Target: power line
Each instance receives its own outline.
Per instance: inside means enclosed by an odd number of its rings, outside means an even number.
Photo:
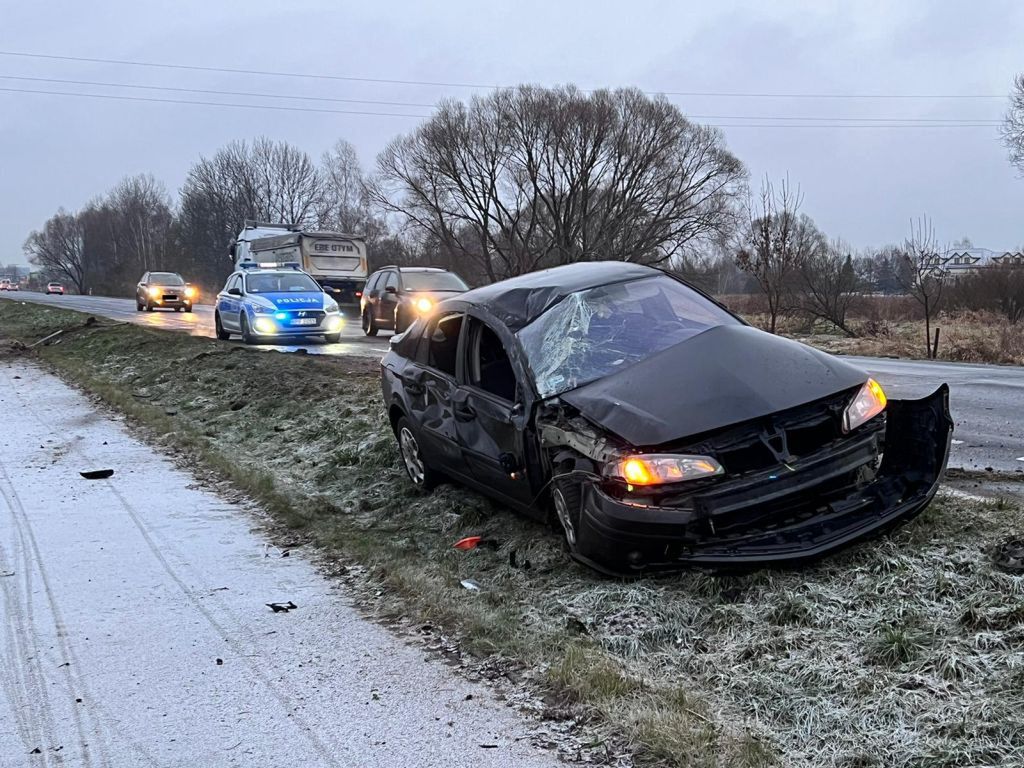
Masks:
[[[423,120],[432,116],[427,114],[420,114],[329,109],[308,107],[217,102],[182,99],[169,99],[135,96],[0,87],[0,92],[17,93],[79,98],[88,98],[140,102],[250,109],[259,109],[294,112],[418,118]],[[709,127],[730,128],[773,128],[780,129],[823,128],[836,129],[843,128],[908,129],[963,128],[994,127],[989,123],[925,123],[921,124],[899,123],[887,123],[857,124],[851,123],[776,123],[768,124],[746,123],[706,123]],[[723,117],[716,119],[739,119]],[[768,119],[752,117],[748,119]]]
[[[184,88],[168,86],[157,86],[121,83],[22,76],[0,75],[0,79],[51,83],[123,88],[157,91],[170,91],[184,93],[282,99],[306,101],[313,101],[409,107],[434,108],[435,104],[355,99],[263,93]]]
[[[0,87],[0,92],[20,93],[115,100],[205,106],[242,108],[249,109],[265,109],[278,111],[303,112],[373,116],[427,118],[431,115],[385,112],[340,110],[273,105],[243,104],[176,99],[165,99],[145,97],[108,94],[99,94],[12,88]]]
[[[435,104],[354,99],[244,91],[233,91],[185,88],[172,86],[155,86],[126,83],[5,75],[0,75],[0,79],[47,83],[79,85],[199,94],[280,99],[340,103],[368,104],[384,106],[416,107],[433,109]],[[689,119],[708,120],[746,120],[801,122],[868,122],[891,123],[984,123],[994,125],[1000,124],[1002,120],[986,118],[933,118],[899,117],[783,116],[761,115],[756,116],[742,115],[711,115],[689,114]]]
[[[247,69],[114,59],[109,59],[8,51],[0,51],[0,55],[4,56],[127,66],[253,75],[401,85],[498,90],[509,87],[490,84],[391,79]],[[703,91],[648,91],[653,95],[692,97],[757,98],[827,99],[1005,99],[1007,94],[898,94],[868,93],[814,93]]]

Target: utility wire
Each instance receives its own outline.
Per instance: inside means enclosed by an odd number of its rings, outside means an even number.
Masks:
[[[169,99],[135,96],[0,87],[0,92],[20,93],[79,98],[89,98],[136,102],[163,103],[172,104],[296,112],[415,118],[426,119],[432,115],[420,114],[328,109],[308,107],[217,102],[182,99]],[[836,129],[840,128],[907,129],[970,128],[993,127],[988,123],[952,123],[898,124],[882,123],[862,124],[840,123],[815,123],[811,124],[783,123],[764,124],[748,123],[704,123],[710,127],[729,128],[779,128],[786,129],[827,128]],[[718,119],[736,119],[723,117]]]
[[[21,93],[103,99],[114,100],[222,107],[229,107],[251,109],[265,109],[278,111],[376,116],[421,118],[427,118],[431,115],[387,112],[339,110],[290,106],[225,103],[178,99],[168,99],[108,94],[98,94],[12,88],[0,87],[0,92]]]
[[[399,102],[278,94],[244,91],[229,91],[93,81],[6,75],[0,75],[0,80],[8,80],[118,88],[198,94],[345,103],[417,107],[432,109],[435,104]],[[999,125],[1002,121],[996,119],[980,118],[855,117],[821,116],[721,115],[689,114],[688,118],[696,120],[724,120],[802,122],[869,123],[887,123],[964,125],[968,127],[983,125]],[[36,91],[28,89],[11,89],[25,92],[102,97],[104,94],[68,94],[56,91]],[[220,106],[233,106],[226,103],[194,102],[198,104]],[[194,103],[188,101],[167,99],[171,103]],[[257,108],[262,105],[234,105],[244,107]],[[166,101],[161,98],[153,101]]]
[[[0,79],[36,82],[107,87],[200,94],[283,99],[305,101],[313,101],[407,107],[434,108],[434,104],[355,99],[264,93],[182,88],[169,86],[157,86],[121,83],[7,75],[0,75]]]
[[[282,77],[403,85],[497,90],[509,87],[491,84],[390,79],[246,69],[129,60],[96,58],[9,51],[0,51],[0,56],[119,65],[126,66]],[[850,93],[769,93],[713,91],[662,91],[647,92],[654,95],[697,97],[817,99],[1005,99],[1007,94],[914,94]]]

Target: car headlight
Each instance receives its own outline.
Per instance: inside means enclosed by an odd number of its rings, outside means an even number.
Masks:
[[[272,319],[261,317],[254,320],[254,330],[259,333],[269,334],[274,333],[278,330]]]
[[[260,304],[256,304],[254,303],[250,305],[254,313],[259,314],[272,314],[276,312],[276,308],[267,306]]]
[[[196,295],[196,289],[193,287],[186,287],[184,294],[185,294],[186,298],[194,298]]]
[[[343,318],[339,316],[328,317],[325,324],[326,329],[331,332],[340,331],[343,326],[344,322]]]
[[[861,388],[853,400],[843,413],[843,432],[848,433],[878,415],[886,408],[887,398],[881,386],[874,380],[869,378]]]
[[[156,298],[160,295],[161,291],[158,287],[150,287],[148,290],[148,295],[152,298]]]
[[[328,313],[334,313],[339,311],[339,306],[335,300],[331,300],[324,303],[324,311]]]
[[[648,455],[635,455],[623,457],[606,465],[604,473],[608,478],[622,481],[632,486],[648,486],[681,482],[724,474],[724,469],[716,460],[707,456],[691,455],[650,454]]]
[[[414,306],[417,311],[421,313],[429,313],[433,306],[433,303],[430,299],[424,298],[415,299]]]

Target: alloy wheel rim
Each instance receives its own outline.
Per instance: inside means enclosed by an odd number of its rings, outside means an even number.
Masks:
[[[555,488],[552,493],[557,516],[563,528],[567,542],[573,547],[576,543],[576,538],[575,529],[570,516],[567,503],[560,489]]]
[[[400,443],[402,456],[407,472],[414,484],[419,485],[423,484],[425,476],[425,467],[423,462],[419,455],[418,443],[411,431],[408,427],[402,427],[400,434]]]

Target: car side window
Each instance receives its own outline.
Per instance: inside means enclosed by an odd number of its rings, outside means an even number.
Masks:
[[[459,339],[463,325],[464,317],[463,313],[456,313],[443,316],[434,321],[426,330],[421,341],[421,350],[425,351],[425,364],[454,378],[456,374],[457,355]]]
[[[469,345],[466,357],[468,379],[470,384],[510,402],[515,402],[517,391],[516,375],[507,351],[496,333],[483,322],[473,319],[468,339]]]
[[[395,287],[397,291],[398,281],[397,274],[392,271],[387,273],[387,279],[383,287],[385,289],[389,287]]]
[[[144,284],[148,282],[149,274],[148,272],[143,275],[143,276],[140,282]]]
[[[369,293],[377,289],[377,286],[380,281],[381,273],[375,273],[369,280],[365,290]]]

